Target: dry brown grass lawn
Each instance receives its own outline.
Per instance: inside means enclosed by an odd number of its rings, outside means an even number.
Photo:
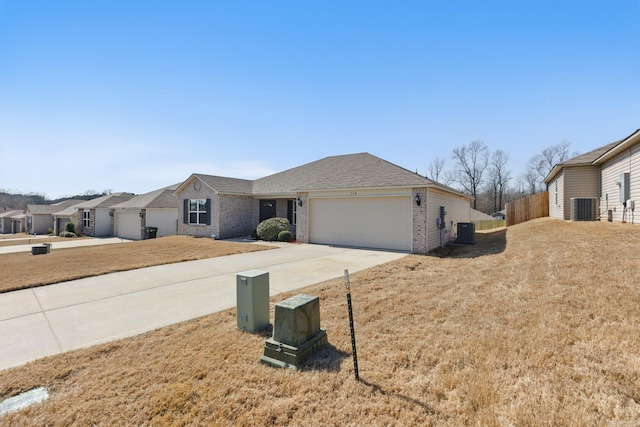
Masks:
[[[29,253],[17,253],[0,255],[0,292],[4,292],[72,280],[119,271],[123,271],[152,266],[221,256],[268,249],[268,246],[214,240],[207,238],[197,238],[186,236],[169,236],[160,238],[133,242],[52,250],[50,254],[33,256]]]
[[[322,327],[327,330],[330,345],[310,359],[300,373],[260,365],[265,336],[243,333],[235,329],[235,310],[225,311],[121,341],[59,355],[0,372],[0,400],[35,387],[46,386],[52,396],[46,402],[1,418],[0,424],[9,425],[350,425],[637,425],[640,418],[640,296],[638,260],[640,245],[640,226],[603,223],[573,223],[542,219],[479,236],[477,246],[456,248],[443,257],[414,255],[351,276],[361,382],[354,380],[344,282],[339,278],[303,290],[321,298]],[[280,294],[272,303],[288,297]]]
[[[45,243],[62,242],[70,241],[72,238],[68,238],[53,236],[44,238],[25,235],[18,237],[4,237],[0,238],[0,247],[8,246],[25,245],[33,245]],[[76,237],[72,240],[87,239],[90,237]],[[18,238],[21,240],[13,240]],[[11,236],[17,236],[15,235],[8,235]]]

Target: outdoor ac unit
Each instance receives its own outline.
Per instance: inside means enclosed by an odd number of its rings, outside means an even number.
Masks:
[[[596,221],[596,198],[571,198],[571,221]]]
[[[463,244],[475,244],[475,223],[468,223],[458,222],[457,225],[457,238],[456,242]]]

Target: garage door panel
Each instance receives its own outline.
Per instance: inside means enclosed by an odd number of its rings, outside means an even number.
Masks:
[[[412,238],[411,197],[370,197],[368,198],[347,198],[309,199],[309,242],[316,243],[389,249],[410,251]]]
[[[177,234],[177,227],[178,215],[177,210],[165,211],[149,211],[148,209],[146,221],[147,226],[156,227],[158,228],[156,237],[163,237]]]
[[[116,233],[117,237],[134,240],[140,240],[142,236],[141,235],[141,227],[140,218],[138,213],[116,213]]]
[[[95,234],[98,238],[98,236],[110,236],[112,232],[111,227],[111,218],[109,215],[109,211],[105,210],[96,210],[96,227]]]

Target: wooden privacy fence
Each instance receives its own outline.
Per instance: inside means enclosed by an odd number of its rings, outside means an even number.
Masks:
[[[499,220],[495,219],[497,220],[475,220],[471,222],[473,222],[475,227],[475,231],[487,230],[506,226],[506,221],[504,220]]]
[[[507,226],[515,225],[524,222],[537,218],[549,216],[549,197],[548,192],[543,192],[512,202],[506,204],[506,216]]]

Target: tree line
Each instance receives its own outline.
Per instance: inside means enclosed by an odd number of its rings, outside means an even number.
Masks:
[[[444,169],[447,163],[445,158],[436,158],[428,165],[426,177],[435,181],[455,188],[473,197],[473,208],[488,214],[494,213],[504,209],[506,203],[547,189],[544,180],[556,164],[561,163],[578,154],[569,152],[570,142],[566,140],[554,145],[547,147],[531,158],[528,162],[524,173],[514,178],[507,165],[509,160],[508,154],[499,149],[492,152],[482,140],[475,140],[466,145],[454,148],[451,157],[454,164],[451,170]]]
[[[109,194],[111,194],[111,190],[105,190],[101,192],[94,190],[87,190],[84,194],[70,196],[66,196],[55,199],[48,199],[45,194],[35,193],[22,194],[20,193],[13,193],[8,190],[0,189],[0,212],[7,210],[22,210],[28,205],[47,205],[61,202],[69,199],[84,200],[89,200]]]

